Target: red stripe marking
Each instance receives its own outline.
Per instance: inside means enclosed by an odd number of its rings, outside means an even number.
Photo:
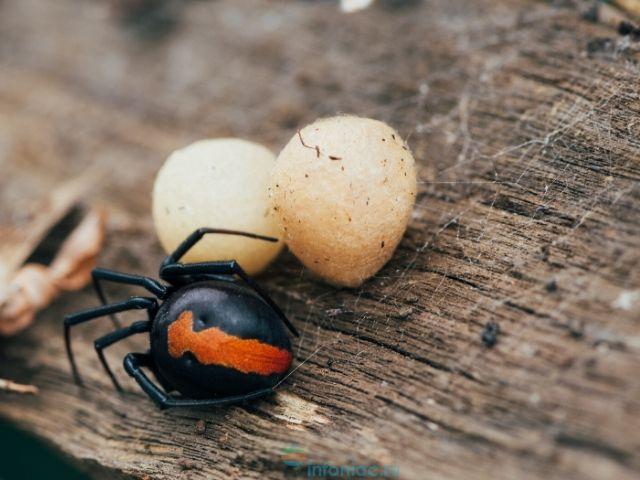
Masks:
[[[169,353],[173,358],[178,358],[188,351],[192,353],[199,362],[205,365],[218,365],[235,369],[244,373],[256,373],[262,375],[281,374],[288,370],[292,361],[292,355],[288,350],[282,349],[255,339],[244,339],[231,335],[216,327],[212,327],[198,332],[193,332],[193,312],[186,310],[168,327],[168,347]]]

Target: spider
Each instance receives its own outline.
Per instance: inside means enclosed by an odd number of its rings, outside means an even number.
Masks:
[[[143,276],[99,268],[92,270],[93,285],[103,305],[66,316],[64,323],[65,346],[76,384],[83,385],[72,351],[70,337],[72,326],[110,315],[117,329],[97,339],[94,344],[99,359],[117,391],[123,390],[104,357],[104,348],[135,334],[149,333],[150,350],[145,353],[128,353],[124,359],[124,370],[137,381],[143,391],[162,409],[174,407],[199,407],[227,405],[261,397],[271,393],[289,370],[292,360],[291,345],[283,325],[297,337],[297,331],[274,301],[245,272],[235,260],[197,263],[180,263],[180,259],[207,234],[227,234],[274,242],[278,239],[249,233],[222,229],[200,228],[187,237],[161,264],[159,276],[165,283]],[[108,304],[102,286],[102,281],[141,286],[154,296],[134,296],[125,301]],[[146,310],[149,319],[132,323],[123,329],[115,314],[135,309]],[[155,384],[143,370],[148,368],[157,379]],[[171,395],[175,391],[182,396]]]

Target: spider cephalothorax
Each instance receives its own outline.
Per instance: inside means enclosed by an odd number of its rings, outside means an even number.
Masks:
[[[162,408],[181,406],[206,406],[230,404],[270,394],[288,371],[292,360],[291,346],[283,325],[297,336],[296,330],[273,300],[254,282],[234,260],[185,264],[178,262],[206,233],[239,235],[266,241],[278,241],[274,238],[227,230],[202,228],[195,231],[163,261],[159,275],[166,284],[148,277],[100,269],[93,270],[94,287],[103,305],[92,309],[67,316],[64,323],[65,343],[76,383],[82,383],[71,349],[69,328],[80,323],[110,315],[117,329],[95,341],[95,349],[102,364],[117,389],[122,390],[106,361],[103,350],[108,346],[132,335],[147,332],[150,339],[150,350],[146,353],[128,353],[124,360],[124,368],[138,383],[145,393]],[[142,286],[155,297],[132,297],[123,302],[107,304],[100,281],[107,281]],[[135,322],[122,329],[114,314],[135,309],[147,310],[148,320]],[[159,381],[157,386],[141,368],[148,367]],[[180,392],[180,397],[170,395],[171,391]]]

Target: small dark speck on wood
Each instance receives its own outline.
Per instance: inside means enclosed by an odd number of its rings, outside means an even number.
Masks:
[[[550,250],[550,245],[546,244],[540,248],[541,256],[542,261],[546,262],[549,258]]]
[[[640,27],[628,21],[621,21],[618,27],[618,32],[620,35],[633,37],[634,41],[640,39]]]
[[[186,458],[180,458],[177,463],[182,470],[192,470],[196,468],[198,464],[194,461],[190,459]]]
[[[409,294],[405,299],[406,302],[411,303],[417,303],[420,301],[420,297],[418,295],[414,294]]]
[[[571,337],[575,339],[581,339],[584,335],[584,322],[580,320],[573,319],[568,322],[568,330]]]
[[[615,49],[615,42],[610,38],[602,37],[600,38],[595,38],[588,41],[587,46],[587,54],[591,55],[602,52],[606,53],[609,52],[613,52]]]
[[[494,322],[486,323],[482,332],[481,337],[482,341],[486,347],[491,348],[497,343],[498,335],[500,331],[499,323]]]
[[[196,422],[195,429],[196,433],[200,434],[201,435],[205,433],[206,431],[206,424],[204,420],[201,419]]]
[[[555,279],[550,279],[545,286],[546,291],[550,293],[556,292],[557,290],[557,283]]]

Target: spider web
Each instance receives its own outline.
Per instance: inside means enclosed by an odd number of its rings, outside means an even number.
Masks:
[[[493,269],[483,288],[510,278],[511,272],[524,270],[541,261],[540,248],[512,250],[508,262],[494,262],[486,257],[486,249],[470,252],[459,232],[470,227],[478,232],[474,241],[490,245],[507,232],[496,222],[499,215],[493,205],[502,196],[525,191],[536,207],[522,226],[523,231],[543,221],[545,212],[552,208],[576,219],[565,231],[548,242],[538,240],[537,245],[543,250],[564,245],[584,231],[583,227],[593,213],[604,206],[614,205],[637,189],[638,184],[619,174],[627,169],[630,161],[619,154],[621,149],[638,149],[633,130],[637,122],[632,113],[619,106],[636,98],[636,92],[622,90],[619,77],[605,80],[600,77],[590,80],[574,92],[560,89],[552,95],[553,105],[544,103],[522,112],[513,128],[523,139],[519,143],[502,146],[488,143],[487,139],[474,134],[470,126],[478,106],[493,102],[499,103],[513,93],[496,87],[494,79],[517,56],[511,52],[498,59],[492,57],[480,67],[478,75],[462,89],[453,108],[445,113],[424,114],[431,92],[431,84],[444,74],[429,76],[419,83],[418,94],[362,113],[374,117],[382,117],[395,125],[401,124],[400,132],[410,145],[437,138],[437,143],[448,145],[449,153],[434,172],[425,172],[424,164],[434,160],[428,156],[415,158],[423,165],[419,196],[415,206],[414,219],[423,217],[426,211],[433,228],[424,228],[423,224],[409,223],[411,242],[404,242],[396,254],[396,258],[369,282],[385,286],[384,293],[377,302],[402,307],[403,292],[415,284],[414,271],[417,263],[426,263],[431,249],[443,242],[464,252],[464,260],[471,265],[489,264]],[[297,344],[299,363],[289,376],[323,351],[329,351],[346,338],[334,324],[333,317],[349,311],[357,333],[362,327],[386,329],[397,325],[397,314],[389,314],[374,320],[370,314],[358,314],[358,304],[367,293],[367,284],[350,299],[342,302],[340,307],[323,311],[332,292],[325,292],[306,300],[308,311],[302,322],[302,337]],[[586,145],[580,145],[580,133],[589,132],[603,160],[601,167],[605,171],[591,195],[568,196],[581,177],[578,166],[563,161],[567,154]],[[480,295],[476,303],[463,313],[472,322],[477,310],[495,312],[544,288],[544,284],[535,283],[526,290],[510,291],[501,295]],[[459,356],[455,370],[469,371],[482,353],[479,325],[466,344],[455,347],[460,352],[470,352]],[[620,60],[629,46],[629,39],[619,39],[609,54],[609,60],[616,59],[623,65],[619,69],[630,79],[639,72],[635,65]],[[585,291],[606,268],[602,266],[571,279],[565,274],[562,279]],[[526,340],[527,321],[507,326],[511,353]],[[445,267],[425,303],[438,305],[443,299],[439,294],[451,272]],[[564,298],[548,314],[557,319],[572,304],[587,299],[587,294]],[[363,361],[374,347],[366,340],[353,353],[355,363]],[[488,199],[488,212],[478,218],[473,198]],[[465,200],[444,206],[438,201],[434,206],[433,197],[443,194]],[[409,307],[412,317],[428,311],[417,304]],[[620,135],[618,123],[628,121],[627,134]],[[310,334],[314,326],[326,331],[316,335]],[[508,36],[505,41],[519,40],[517,32]],[[428,358],[435,348],[428,347],[422,354]],[[312,347],[306,344],[312,337],[316,339]],[[308,320],[325,318],[315,325]],[[531,20],[545,19],[534,13]]]

